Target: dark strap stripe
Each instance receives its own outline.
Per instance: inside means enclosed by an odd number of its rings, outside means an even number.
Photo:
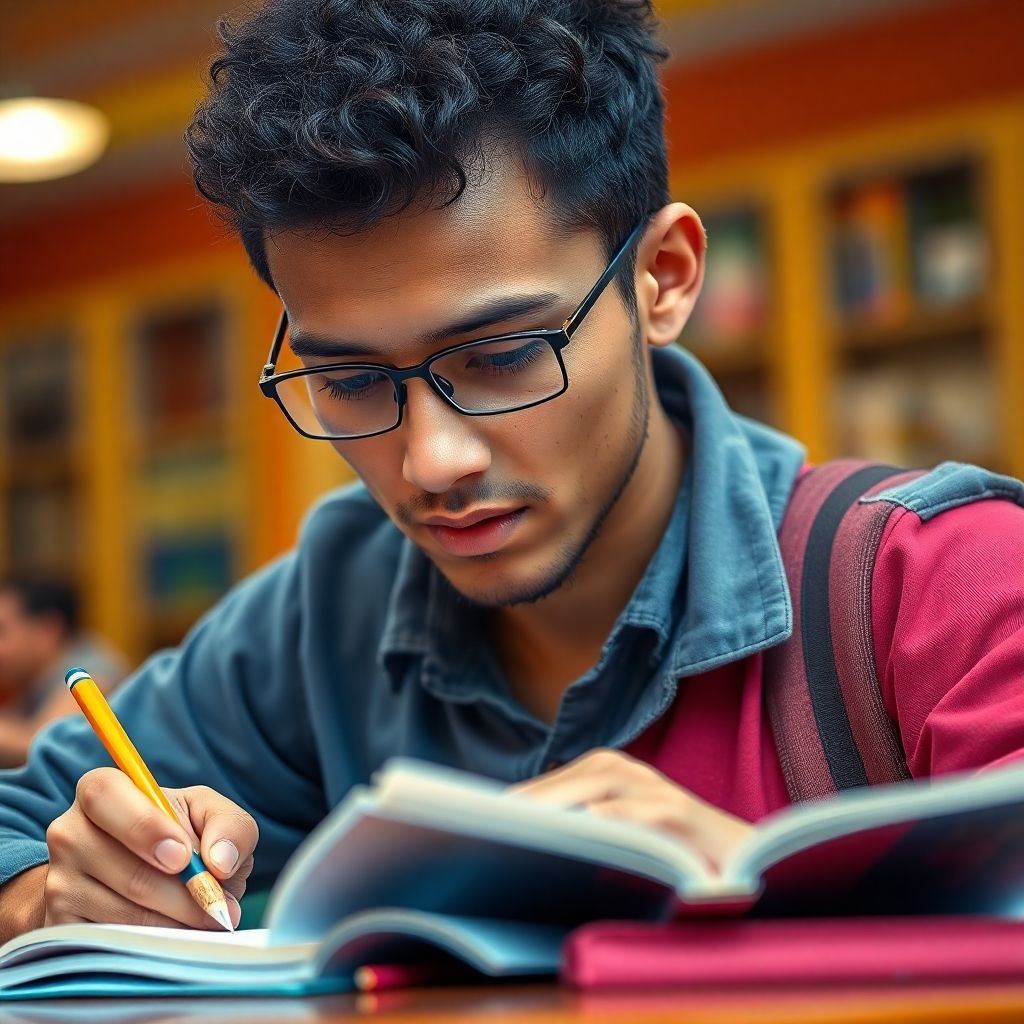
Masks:
[[[766,708],[789,795],[793,803],[833,795],[835,790],[813,712],[802,643],[803,627],[801,609],[803,567],[809,533],[817,513],[828,494],[850,473],[867,464],[862,461],[836,460],[809,469],[800,476],[790,497],[779,534],[779,543],[792,602],[793,630],[788,641],[764,651],[764,669]]]
[[[821,506],[809,533],[802,574],[800,602],[803,650],[813,712],[834,785],[838,790],[868,785],[868,780],[864,765],[853,736],[843,700],[835,662],[829,606],[832,542],[844,516],[852,504],[869,489],[900,472],[896,467],[871,465],[853,472],[834,489]]]
[[[887,711],[878,672],[873,638],[872,601],[875,569],[880,542],[896,506],[890,502],[863,503],[856,500],[844,516],[832,544],[829,602],[835,661],[841,694],[855,743],[862,760],[869,785],[887,784],[909,778],[905,755],[897,726]],[[922,475],[922,470],[902,472],[867,491],[867,495],[904,483]]]

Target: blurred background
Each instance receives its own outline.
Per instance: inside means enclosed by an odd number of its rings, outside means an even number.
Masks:
[[[705,360],[735,408],[798,436],[816,460],[851,453],[913,466],[960,458],[1024,477],[1024,6],[1019,0],[661,0],[665,36],[675,55],[665,71],[674,194],[700,211],[709,233],[708,275],[699,310],[680,341]],[[46,573],[71,582],[81,594],[83,619],[135,662],[160,645],[171,643],[236,580],[292,544],[302,513],[319,493],[347,478],[347,470],[328,445],[301,440],[255,386],[277,320],[275,300],[248,269],[240,246],[197,198],[188,178],[181,134],[197,101],[224,0],[45,0],[0,8],[0,101],[39,96],[82,101],[102,112],[110,134],[104,151],[88,168],[53,180],[27,181],[17,153],[0,160],[0,330],[0,572]],[[20,145],[43,149],[38,127]]]

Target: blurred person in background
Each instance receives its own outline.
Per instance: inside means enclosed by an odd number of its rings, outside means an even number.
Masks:
[[[107,642],[81,629],[77,594],[71,585],[54,579],[12,577],[0,580],[0,766],[9,767],[24,763],[30,743],[38,731],[52,720],[74,711],[76,706],[64,683],[64,674],[69,666],[88,665],[99,685],[109,693],[123,678],[128,670],[125,661]]]

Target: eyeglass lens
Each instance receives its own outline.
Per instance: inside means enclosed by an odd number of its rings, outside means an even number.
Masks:
[[[455,350],[433,361],[428,368],[434,384],[456,406],[466,412],[480,414],[506,412],[540,402],[559,393],[565,384],[559,358],[545,337],[498,340]],[[278,382],[277,393],[295,423],[309,435],[335,438],[355,437],[394,428],[399,419],[399,407],[394,385],[387,374],[366,366],[335,369],[312,369],[307,373]]]

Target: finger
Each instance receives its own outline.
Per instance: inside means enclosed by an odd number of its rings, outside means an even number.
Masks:
[[[247,881],[253,867],[253,858],[249,857],[246,861],[239,865],[232,876],[222,879],[217,879],[226,896],[232,896],[236,902],[246,893]],[[209,868],[211,874],[216,875],[215,869]]]
[[[99,768],[86,773],[79,781],[76,792],[76,801],[87,819],[129,851],[165,873],[176,874],[185,868],[191,856],[190,839],[180,824],[154,805],[139,791],[125,774],[114,768]]]
[[[239,899],[225,885],[225,897],[233,929],[237,929],[241,919],[241,909]]]
[[[88,861],[75,864],[76,877],[88,878],[119,894],[130,903],[147,912],[152,912],[173,920],[181,925],[197,929],[209,929],[218,927],[213,919],[200,908],[179,878],[156,869],[92,825],[86,824],[93,834],[85,833],[83,847],[88,850]]]
[[[245,893],[247,881],[253,869],[255,859],[251,855],[238,865],[231,876],[221,881],[222,886],[226,892],[232,892],[237,898]]]
[[[92,918],[79,918],[99,923],[122,923],[152,927],[162,927],[188,930],[190,926],[180,921],[132,903],[124,897],[93,879],[86,878],[87,887],[82,894],[83,906],[97,907],[97,910],[90,910]],[[237,899],[226,893],[229,914],[233,928],[237,928],[241,918],[241,909]],[[201,923],[193,929],[223,933],[222,925],[205,913],[201,913]],[[90,893],[88,886],[96,886],[96,892]],[[100,905],[103,900],[108,900],[105,906]]]
[[[253,817],[233,802],[208,787],[191,787],[178,793],[186,804],[193,827],[200,838],[200,857],[218,879],[226,880],[238,874],[243,882],[252,868],[252,855],[258,840],[258,827]]]
[[[663,831],[669,831],[678,837],[686,837],[693,832],[692,823],[674,807],[666,805],[665,800],[645,800],[634,795],[597,801],[587,806],[587,811],[608,818],[627,821]]]
[[[684,817],[663,806],[661,802],[647,802],[631,797],[599,801],[587,807],[587,812],[609,819],[626,822],[658,831],[684,843],[700,857],[708,868],[717,870],[719,862],[713,849],[708,849]]]
[[[177,790],[162,788],[166,797],[176,812],[180,823],[188,836],[193,850],[198,850],[200,843],[199,837],[192,825],[189,815],[188,807]]]
[[[225,894],[233,896],[236,902],[244,894],[246,887],[246,882],[252,870],[254,862],[251,854],[237,866],[234,872],[229,878],[221,879],[221,884]],[[165,794],[176,811],[183,826],[190,837],[193,849],[200,850],[201,841],[195,830],[189,817],[188,807],[178,790],[165,790]],[[229,912],[231,907],[229,902]]]
[[[510,792],[546,803],[562,807],[581,807],[597,801],[611,799],[620,794],[620,784],[618,780],[603,773],[599,774],[583,770],[570,772],[553,773],[511,788]]]
[[[55,872],[55,878],[48,881],[46,889],[46,924],[74,923],[78,921],[177,928],[186,927],[181,921],[134,903],[119,892],[89,876],[78,876],[62,881],[65,876]]]
[[[658,830],[684,842],[703,857],[709,867],[717,871],[736,848],[748,837],[751,826],[742,820],[704,805],[687,794],[688,800],[666,800],[664,792],[653,792],[647,796],[632,794],[628,797],[598,802],[587,807],[588,812],[614,819],[627,821]]]
[[[590,752],[557,769],[509,788],[513,794],[526,796],[564,807],[582,806],[600,799],[609,799],[619,794],[631,774],[632,763],[627,765],[621,752],[601,748]]]

